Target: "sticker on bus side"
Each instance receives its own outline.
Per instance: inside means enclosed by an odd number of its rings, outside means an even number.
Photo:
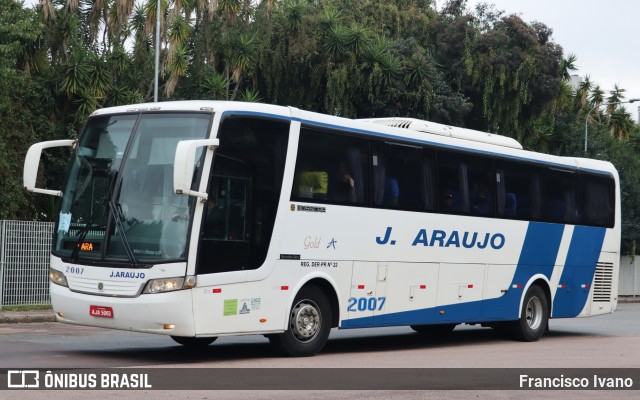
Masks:
[[[237,315],[238,311],[238,299],[226,299],[228,300],[224,300],[223,315],[226,316],[232,316]]]

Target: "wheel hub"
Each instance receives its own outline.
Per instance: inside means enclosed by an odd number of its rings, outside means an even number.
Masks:
[[[540,326],[542,322],[542,317],[543,313],[541,300],[537,297],[532,297],[528,302],[526,308],[526,314],[525,314],[527,325],[533,330],[537,330]]]
[[[291,330],[295,337],[300,341],[308,341],[314,338],[320,330],[321,322],[321,317],[316,305],[312,303],[300,302],[293,308],[291,318]]]

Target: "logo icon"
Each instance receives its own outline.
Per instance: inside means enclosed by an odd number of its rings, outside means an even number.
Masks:
[[[35,370],[9,370],[7,380],[7,388],[39,388],[39,371]]]
[[[98,282],[98,289],[99,291],[103,291],[104,289],[104,285],[101,281],[99,284]]]

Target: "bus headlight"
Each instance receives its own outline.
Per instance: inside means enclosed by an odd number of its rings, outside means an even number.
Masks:
[[[68,283],[66,278],[64,274],[61,272],[52,268],[49,268],[49,277],[50,281],[56,284],[64,287],[68,287]]]
[[[195,281],[196,281],[194,276],[188,276],[186,277],[170,278],[166,278],[150,280],[147,284],[143,292],[147,294],[167,292],[191,288],[195,286]]]

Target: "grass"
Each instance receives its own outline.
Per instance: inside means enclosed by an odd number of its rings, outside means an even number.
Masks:
[[[43,310],[47,310],[52,308],[53,307],[49,304],[45,304],[41,305],[28,305],[10,306],[6,306],[0,307],[0,310],[5,311],[26,311]]]

